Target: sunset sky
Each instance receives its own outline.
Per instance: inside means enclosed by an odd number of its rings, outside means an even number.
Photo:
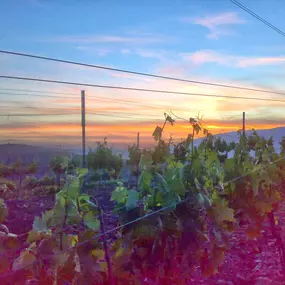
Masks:
[[[145,1],[59,0],[0,0],[0,49],[26,53],[173,77],[253,88],[285,92],[285,43],[283,37],[227,0],[167,0]],[[0,143],[15,142],[70,147],[80,147],[81,137],[80,93],[83,88],[86,93],[86,123],[87,145],[91,147],[106,136],[114,147],[122,148],[135,141],[138,131],[143,145],[154,144],[151,135],[155,127],[163,123],[164,113],[170,110],[179,117],[188,119],[199,114],[204,115],[204,126],[214,133],[235,131],[242,127],[242,111],[246,112],[247,128],[271,128],[285,125],[284,115],[285,97],[272,94],[172,81],[47,61],[10,55],[0,54],[0,75],[31,77],[95,84],[165,90],[192,93],[277,99],[284,99],[284,103],[239,99],[231,99],[119,90],[0,79]],[[240,0],[240,2],[279,28],[285,30],[283,1],[272,0],[264,1],[254,0],[250,1]],[[171,133],[175,141],[188,134],[190,127],[185,121],[178,120],[173,127],[167,126],[164,134],[167,139]]]

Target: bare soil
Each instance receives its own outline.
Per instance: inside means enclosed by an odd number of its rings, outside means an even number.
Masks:
[[[221,285],[265,285],[270,284],[274,285],[285,284],[285,279],[282,273],[280,258],[276,241],[272,235],[269,224],[265,223],[262,235],[259,239],[249,241],[246,237],[242,228],[232,234],[231,241],[231,249],[227,254],[224,262],[218,273],[209,278],[202,278],[198,268],[194,274],[190,284]],[[32,228],[32,224],[35,216],[40,216],[42,212],[53,208],[53,197],[38,197],[28,200],[10,200],[6,201],[9,211],[9,215],[5,224],[11,232],[22,236],[24,242],[26,233]],[[108,213],[112,209],[113,204],[110,200],[110,195],[111,189],[105,188],[96,191],[96,197],[105,212],[104,218],[106,231],[116,227],[118,220],[118,216]],[[282,207],[277,214],[279,218],[279,227],[282,232],[282,237],[285,237],[285,232],[281,230],[285,224],[285,207]]]

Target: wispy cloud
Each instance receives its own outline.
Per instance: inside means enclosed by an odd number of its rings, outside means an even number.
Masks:
[[[284,64],[285,62],[285,56],[281,56],[279,57],[266,57],[248,58],[240,59],[238,62],[238,66],[241,67],[259,66],[264,65],[275,65]]]
[[[164,50],[160,50],[143,48],[125,48],[121,49],[109,48],[103,48],[85,45],[86,46],[82,45],[76,47],[77,50],[90,53],[96,54],[100,56],[105,56],[111,53],[115,53],[116,52],[127,55],[127,54],[132,56],[136,55],[140,56],[144,58],[155,58],[160,60],[164,60],[168,56],[170,56],[170,53]]]
[[[138,129],[152,144],[153,140],[151,134],[158,123],[154,119],[154,114],[163,120],[163,113],[171,109],[179,116],[187,119],[192,116],[196,116],[198,112],[195,108],[202,111],[208,124],[217,131],[221,132],[221,128],[228,130],[235,130],[240,127],[240,118],[235,122],[227,123],[227,120],[219,119],[221,114],[230,115],[240,114],[245,110],[251,114],[257,111],[262,114],[263,108],[273,108],[275,112],[278,107],[270,103],[255,105],[246,103],[247,110],[243,105],[245,100],[227,100],[228,104],[219,104],[220,99],[207,97],[183,96],[168,94],[130,92],[120,90],[95,89],[90,87],[85,89],[86,93],[86,105],[89,109],[87,113],[99,111],[104,113],[111,112],[122,112],[122,115],[130,118],[121,118],[102,116],[87,115],[87,136],[96,136],[101,137],[113,135],[112,143],[120,144],[121,140],[117,136],[126,136],[124,143],[134,141]],[[53,69],[48,70],[48,74],[42,74],[43,77],[59,79],[69,81],[73,80],[79,82],[94,82],[94,77],[101,84],[129,86],[148,89],[154,89],[169,90],[181,92],[213,94],[221,94],[233,96],[241,96],[240,91],[209,86],[140,77],[135,75],[111,72],[105,73],[88,69],[83,69],[62,65],[53,65]],[[22,139],[44,143],[57,141],[65,144],[70,142],[80,145],[80,112],[76,115],[70,116],[47,116],[42,118],[34,117],[20,117],[0,118],[1,127],[3,139]],[[42,107],[46,106],[65,109],[67,113],[71,113],[71,109],[80,108],[80,96],[75,96],[74,100],[64,93],[71,93],[80,94],[81,87],[56,86],[33,83],[24,83],[30,85],[24,85],[18,88],[37,90],[44,90],[57,93],[50,95],[58,98],[43,97],[33,97],[28,92],[26,97],[14,98],[20,100],[25,99],[22,104],[18,104],[19,112],[24,103],[31,104],[30,99],[36,104],[35,99],[40,100]],[[202,81],[217,82],[215,78],[208,77],[204,74],[199,76],[189,70],[189,61],[180,59],[175,62],[160,63],[160,69],[159,74],[188,78],[193,80]],[[166,139],[171,132],[174,138],[178,139],[187,135],[190,126],[184,125],[179,120],[173,129],[170,125],[166,130]],[[123,102],[117,103],[118,100],[132,100],[143,105],[130,105]],[[145,114],[142,121],[137,115],[123,115],[124,111],[136,114]],[[8,88],[15,88],[15,82],[6,82],[4,86]],[[231,82],[223,80],[222,84],[241,85],[241,82]],[[115,98],[110,100],[92,99],[93,95],[108,98]],[[283,122],[283,113],[278,118],[271,125]],[[262,97],[262,94],[247,92],[247,96],[253,97],[255,96]],[[264,128],[264,117],[259,116],[260,120],[260,127]],[[227,64],[220,58],[224,56],[220,53],[219,64]],[[161,105],[170,106],[157,109],[154,105]],[[196,54],[196,62],[204,62]],[[245,87],[260,88],[247,83]],[[129,51],[133,53],[137,48],[129,47]],[[140,48],[145,52],[156,49]],[[211,53],[211,61],[215,60],[215,54]],[[100,79],[99,72],[104,76]],[[35,67],[33,73],[38,72]],[[143,56],[152,56],[147,53]],[[191,56],[190,53],[183,56]],[[188,111],[179,110],[179,108],[183,109]],[[236,65],[238,61],[233,61]],[[77,140],[72,140],[73,136]]]
[[[129,54],[131,51],[128,49],[121,49],[121,53],[125,54]]]
[[[213,50],[200,50],[193,53],[185,53],[181,54],[183,58],[192,62],[193,64],[198,65],[202,65],[206,63],[217,63],[223,65],[228,65],[231,60],[231,57],[220,54],[217,52]]]
[[[88,46],[77,46],[76,49],[80,51],[92,53],[94,53],[100,56],[105,56],[110,53],[111,53],[111,50],[106,48],[99,48]]]
[[[135,48],[133,49],[122,49],[120,52],[124,54],[137,55],[144,58],[151,58],[158,59],[162,61],[164,61],[168,58],[173,56],[173,54],[171,52],[164,50],[151,49],[143,48]]]
[[[279,65],[285,64],[285,56],[265,57],[252,57],[238,56],[220,53],[216,51],[212,50],[200,50],[193,53],[185,53],[181,54],[182,58],[191,62],[196,65],[202,65],[208,63],[215,63],[221,65],[237,67],[241,68],[245,68],[258,66]]]
[[[222,13],[217,15],[213,15],[201,17],[191,18],[183,18],[182,21],[187,22],[205,27],[205,28],[209,29],[210,33],[208,35],[207,33],[207,38],[214,39],[218,39],[220,36],[231,35],[234,33],[229,29],[229,26],[240,24],[244,24],[246,20],[239,18],[238,14],[234,12],[225,12],[227,13]]]
[[[159,36],[130,36],[108,35],[89,35],[87,36],[63,36],[50,39],[46,39],[45,41],[57,42],[70,43],[89,43],[89,44],[93,43],[114,44],[142,44],[161,43],[166,41],[169,40],[168,38]]]
[[[163,54],[165,53],[158,51],[148,50],[142,49],[138,49],[134,51],[136,52],[135,53],[141,56],[141,57],[150,58],[154,58],[163,59]]]

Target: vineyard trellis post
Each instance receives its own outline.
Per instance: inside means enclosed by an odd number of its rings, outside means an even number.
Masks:
[[[138,131],[137,136],[137,147],[139,150],[140,138],[140,134]]]
[[[86,145],[85,128],[85,90],[81,90],[81,115],[82,135],[82,167],[85,168],[86,166]]]
[[[245,112],[243,112],[242,126],[243,135],[245,138]]]

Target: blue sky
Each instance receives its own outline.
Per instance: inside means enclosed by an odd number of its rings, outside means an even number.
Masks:
[[[284,38],[227,0],[165,1],[98,1],[36,0],[0,0],[0,49],[28,53],[145,72],[156,73],[168,76],[185,78],[258,88],[284,90],[285,43]],[[171,81],[155,80],[115,73],[5,55],[0,55],[0,74],[37,77],[100,84],[110,84],[189,92],[244,96],[271,97],[260,93],[243,92],[227,89],[176,83]],[[135,93],[120,92],[107,90],[90,89],[88,94],[125,100],[135,100],[142,103],[159,104],[181,108],[187,106],[199,110],[203,109],[212,125],[228,125],[224,118],[238,115],[243,111],[247,111],[249,118],[261,118],[253,122],[258,127],[266,125],[264,119],[270,120],[271,124],[281,124],[283,105],[250,101],[227,101],[219,99],[191,98]],[[285,2],[275,0],[261,1],[254,0],[250,1],[240,0],[243,4],[279,28],[285,30],[284,13]],[[17,113],[27,111],[23,108],[23,104],[38,105],[40,101],[43,112],[47,103],[54,108],[71,108],[67,103],[50,102],[46,97],[39,101],[31,96],[17,98],[0,93],[0,99],[6,102],[3,110]],[[0,80],[0,88],[15,88],[33,90],[45,90],[51,92],[80,92],[80,88]],[[111,106],[99,101],[95,105],[89,104],[93,108],[99,107],[104,111],[108,110],[125,111],[124,104]],[[131,108],[134,115],[130,122],[136,119],[138,112],[147,116],[155,114],[153,109],[141,109]],[[30,119],[17,119],[9,122],[11,126],[27,123]],[[62,118],[48,118],[48,122],[74,121],[69,117]],[[23,102],[16,106],[12,101],[17,100]],[[101,120],[107,123],[108,119],[102,117]],[[234,129],[238,122],[233,122]],[[6,137],[10,135],[7,130]]]

